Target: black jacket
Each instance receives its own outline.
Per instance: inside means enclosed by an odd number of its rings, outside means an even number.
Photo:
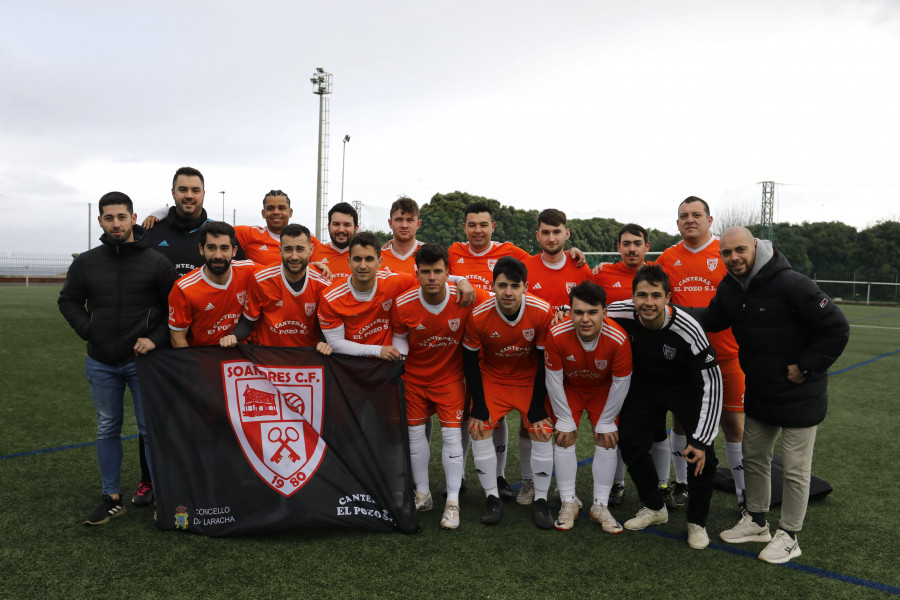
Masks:
[[[135,360],[134,344],[138,337],[148,337],[159,347],[170,345],[167,321],[167,298],[175,279],[174,267],[164,255],[150,249],[142,227],[134,226],[134,242],[121,244],[110,242],[106,234],[100,237],[102,245],[81,254],[75,259],[70,267],[58,300],[60,312],[80,337],[88,341],[87,350],[89,356],[102,363],[119,366]]]
[[[827,412],[827,370],[841,354],[849,339],[849,322],[831,299],[809,278],[793,270],[784,256],[773,249],[768,241],[759,240],[755,267],[745,283],[730,274],[724,278],[703,317],[703,325],[709,331],[719,331],[730,326],[739,346],[739,360],[746,377],[745,412],[747,416],[762,422],[785,427],[808,427],[821,423]],[[802,384],[794,384],[787,379],[787,366],[796,363],[802,371],[812,372]]]
[[[166,217],[155,224],[153,228],[146,232],[146,238],[150,247],[164,254],[175,267],[176,273],[179,278],[196,268],[202,266],[205,262],[199,248],[201,230],[209,220],[204,208],[198,218],[188,221],[179,217],[175,207],[171,207]]]

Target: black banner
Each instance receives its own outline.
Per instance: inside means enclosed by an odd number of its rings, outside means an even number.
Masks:
[[[396,364],[373,359],[342,356],[324,357],[309,349],[242,346],[232,349],[213,347],[159,350],[137,360],[149,435],[159,529],[184,530],[215,536],[306,528],[359,528],[410,533],[418,529],[412,490],[403,384]]]

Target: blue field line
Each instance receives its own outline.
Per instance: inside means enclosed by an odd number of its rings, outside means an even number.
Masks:
[[[837,371],[829,372],[828,375],[829,377],[860,367],[878,360],[884,358],[900,353],[900,348],[891,352],[883,354],[877,356],[862,362],[842,369]]]
[[[96,441],[69,445],[59,447],[42,449],[6,455],[0,456],[0,460],[36,455],[46,453],[59,451],[96,445]],[[123,436],[121,439],[125,441],[138,438],[138,435]]]

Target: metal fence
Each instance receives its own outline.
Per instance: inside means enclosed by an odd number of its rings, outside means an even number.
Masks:
[[[74,257],[70,254],[29,253],[23,252],[0,252],[0,283],[30,285],[34,283],[62,283]]]

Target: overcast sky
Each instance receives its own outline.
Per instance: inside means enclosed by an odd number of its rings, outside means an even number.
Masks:
[[[148,2],[3,0],[0,7],[0,251],[73,252],[86,249],[88,210],[106,192],[119,189],[133,197],[139,217],[171,202],[171,177],[178,166],[191,165],[205,173],[209,216],[221,219],[224,189],[227,220],[256,225],[264,192],[277,187],[291,194],[296,220],[314,228],[319,103],[309,79],[317,66],[332,73],[329,205],[341,200],[342,138],[347,133],[345,200],[363,202],[363,226],[386,229],[387,206],[403,193],[425,204],[433,194],[461,190],[527,209],[560,208],[573,217],[605,216],[674,232],[677,203],[688,195],[701,196],[716,209],[761,203],[760,180],[776,181],[776,219],[789,222],[839,220],[860,228],[888,218],[900,219],[900,4],[889,0],[696,1],[420,2]]]

